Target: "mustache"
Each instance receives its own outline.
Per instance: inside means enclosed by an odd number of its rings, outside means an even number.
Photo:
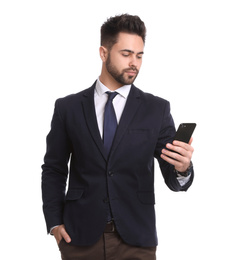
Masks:
[[[137,73],[140,71],[135,67],[131,67],[123,70],[125,72],[133,71]]]

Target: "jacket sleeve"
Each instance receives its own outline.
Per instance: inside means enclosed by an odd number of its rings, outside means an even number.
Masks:
[[[155,152],[155,156],[157,159],[159,163],[160,168],[166,184],[172,191],[187,191],[187,190],[191,185],[193,180],[194,174],[193,170],[192,169],[190,180],[183,186],[182,187],[177,179],[178,176],[174,170],[174,166],[165,161],[160,157],[162,149],[165,148],[167,143],[172,143],[176,132],[174,122],[170,112],[170,105],[168,101],[166,101],[161,128],[157,142]]]
[[[47,137],[47,148],[42,167],[42,188],[43,210],[47,226],[47,231],[50,232],[50,228],[57,225],[63,224],[63,211],[65,196],[65,191],[68,172],[68,163],[70,156],[71,152],[71,148],[64,123],[60,113],[60,100],[56,100],[54,112],[51,124],[51,129]]]

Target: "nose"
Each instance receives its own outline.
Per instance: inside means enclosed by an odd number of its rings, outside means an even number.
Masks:
[[[140,62],[136,56],[134,55],[132,55],[130,61],[129,66],[132,67],[138,68],[139,62]]]

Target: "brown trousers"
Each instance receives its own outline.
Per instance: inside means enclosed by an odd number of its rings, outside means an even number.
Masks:
[[[79,246],[75,246],[68,244],[63,240],[59,243],[59,247],[61,254],[62,260],[156,260],[156,247],[139,247],[131,246],[123,242],[118,233],[115,231],[113,232],[104,232],[102,236],[96,244],[91,246],[85,246],[83,247]]]

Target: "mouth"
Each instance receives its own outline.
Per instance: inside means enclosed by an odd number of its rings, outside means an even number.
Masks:
[[[136,70],[130,69],[129,70],[125,70],[125,74],[126,72],[129,76],[133,76],[137,75],[138,71],[135,69]]]
[[[135,76],[137,73],[133,71],[127,71],[126,73],[130,76]]]

